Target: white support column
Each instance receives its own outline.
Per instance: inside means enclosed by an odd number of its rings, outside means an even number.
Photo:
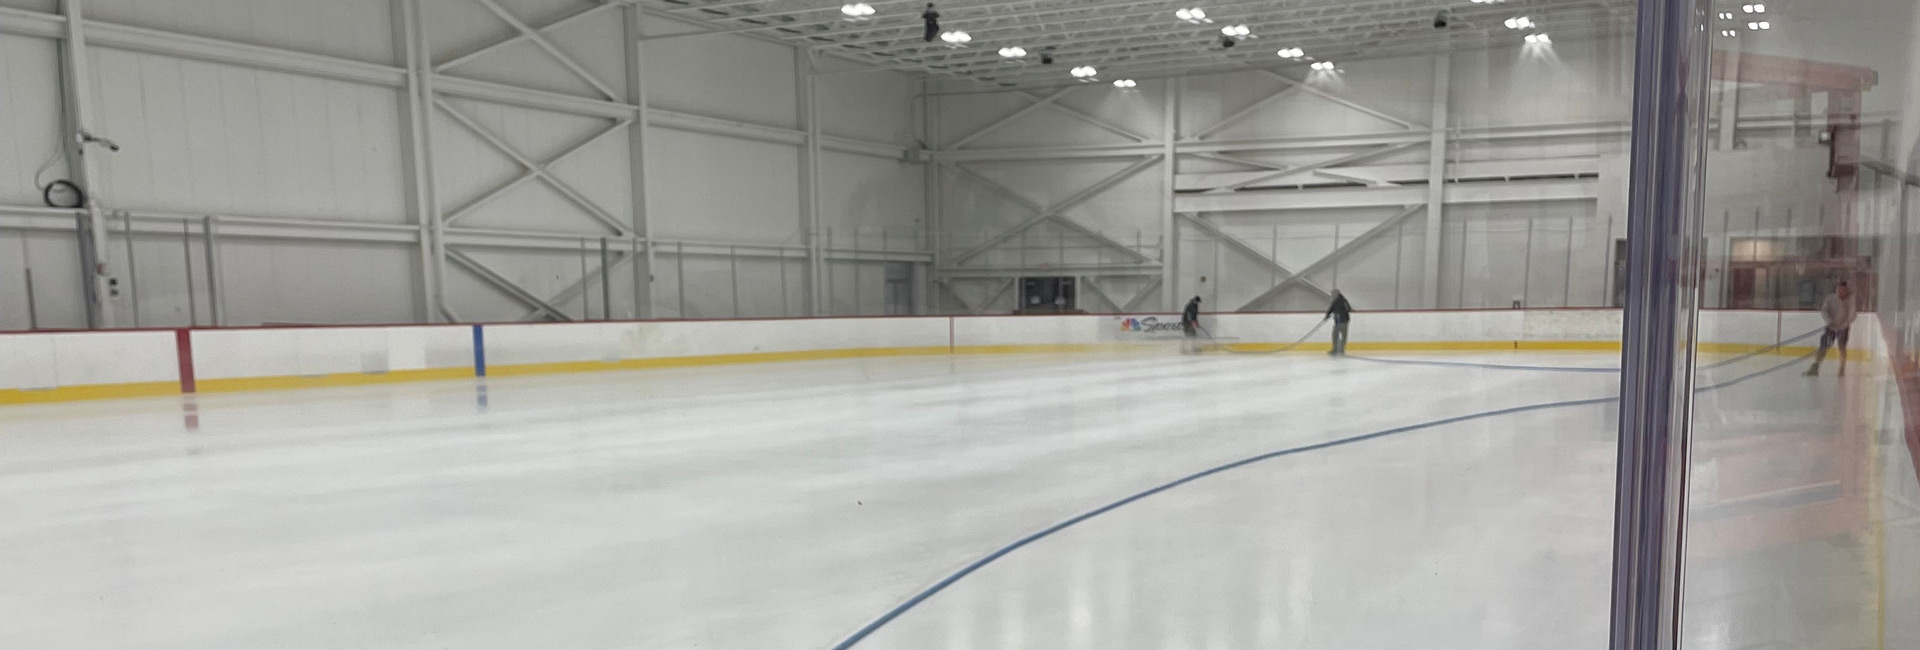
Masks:
[[[82,134],[90,134],[94,125],[92,71],[85,34],[82,0],[65,0],[61,3],[65,21],[62,57],[62,81],[65,93],[65,119],[68,129],[64,135],[70,179],[85,192],[86,254],[94,263],[85,281],[91,284],[86,294],[90,328],[110,328],[116,325],[110,293],[112,287],[106,214],[101,206],[105,190],[101,171],[94,157],[88,155],[89,146],[99,153],[105,146],[88,143]]]
[[[932,95],[935,82],[930,79],[922,79],[920,95],[923,109],[921,164],[923,168],[923,195],[925,199],[924,228],[924,246],[933,254],[933,261],[928,268],[927,281],[922,284],[921,313],[941,313],[938,284],[945,279],[939,275],[946,259],[943,250],[944,238],[943,199],[941,192],[942,171],[927,153],[942,148],[940,123],[939,98]]]
[[[396,48],[406,66],[406,83],[402,101],[402,158],[409,204],[419,231],[418,243],[420,252],[420,298],[415,315],[424,322],[455,320],[445,314],[443,228],[443,216],[438,204],[433,164],[430,122],[432,117],[431,77],[434,73],[428,56],[419,0],[393,0]]]
[[[635,108],[635,116],[629,127],[630,184],[632,189],[632,227],[636,236],[646,241],[644,252],[638,250],[633,263],[639,266],[635,274],[634,309],[636,318],[653,318],[655,314],[652,284],[654,271],[655,251],[651,238],[647,165],[648,137],[646,133],[648,121],[647,95],[645,83],[644,26],[644,12],[636,3],[624,6],[627,83],[627,99]]]
[[[804,135],[801,153],[801,224],[808,250],[808,300],[809,314],[815,316],[827,315],[831,306],[826,304],[821,284],[826,262],[825,253],[822,249],[819,188],[820,131],[817,118],[816,83],[812,70],[810,49],[803,47],[795,47],[795,73],[799,90],[798,115]]]
[[[1428,308],[1439,308],[1439,286],[1441,269],[1442,229],[1444,221],[1445,181],[1449,117],[1451,54],[1439,54],[1434,60],[1429,167],[1422,284],[1422,305]]]
[[[1185,88],[1184,78],[1171,78],[1163,82],[1163,116],[1161,132],[1162,200],[1159,217],[1162,236],[1161,266],[1159,277],[1163,309],[1178,310],[1183,302],[1178,294],[1177,277],[1177,240],[1178,226],[1175,219],[1175,193],[1179,135],[1178,130],[1181,95]]]

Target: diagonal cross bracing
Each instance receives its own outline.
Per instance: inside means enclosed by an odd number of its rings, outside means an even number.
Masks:
[[[1422,213],[1428,207],[1424,205],[1414,205],[1407,207],[1400,213],[1383,221],[1351,240],[1338,246],[1330,253],[1304,268],[1300,272],[1282,280],[1274,286],[1243,305],[1238,311],[1249,311],[1275,296],[1294,284],[1308,283],[1307,276],[1331,265],[1355,251],[1360,247],[1394,229],[1411,216]]]
[[[1214,224],[1193,213],[1177,213],[1212,237],[1249,256],[1291,281],[1297,278],[1309,288],[1326,297],[1331,297],[1331,292],[1305,278],[1301,272],[1296,272],[1281,264],[1267,254],[1224,231]]]
[[[1159,156],[1145,158],[1050,207],[1043,207],[967,168],[957,165],[948,165],[989,189],[1035,212],[1035,216],[950,260],[949,264],[958,265],[983,253],[1043,222],[1052,220],[1084,233],[1093,232],[1065,217],[1063,212],[1089,199],[1159,162]],[[1140,261],[1148,261],[1147,256],[1101,235],[1097,237],[1103,244],[1121,251]]]
[[[1243,188],[1280,177],[1349,164],[1409,149],[1425,143],[1414,142],[1383,146],[1314,163],[1276,171],[1236,182],[1222,187],[1206,190],[1207,194],[1219,194],[1235,192]]]
[[[436,99],[435,104],[462,125],[523,167],[527,171],[536,175],[564,196],[617,233],[623,236],[633,236],[628,226],[553,174],[542,165],[534,162],[470,117],[442,99]]]
[[[468,52],[434,66],[433,71],[443,73],[452,68],[468,63],[496,50],[518,43],[528,38],[527,33],[517,31],[515,35]],[[598,14],[609,9],[615,9],[625,6],[629,2],[606,2],[589,6],[579,10],[574,13],[533,29],[534,32],[544,35]]]
[[[569,321],[574,320],[553,305],[461,251],[448,247],[445,252],[449,259],[502,292],[534,309],[534,314],[545,314],[550,320]]]
[[[449,225],[496,200],[511,190],[527,182],[540,178],[543,173],[552,174],[554,166],[607,136],[621,131],[632,126],[633,120],[619,120],[611,126],[584,139],[560,153],[538,164],[539,171],[527,169],[514,179],[492,189],[450,213],[442,220]]]
[[[608,100],[621,101],[626,99],[618,93],[542,34],[509,12],[495,0],[473,0],[484,6],[518,32],[552,57],[558,62],[597,90]]]

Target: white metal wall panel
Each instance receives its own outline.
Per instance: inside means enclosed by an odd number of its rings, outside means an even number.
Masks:
[[[355,243],[313,242],[286,242],[229,238],[221,242],[218,283],[224,288],[221,309],[228,325],[256,325],[266,323],[328,324],[333,323],[406,323],[414,318],[416,297],[413,274],[418,265],[416,248],[403,245],[377,246]]]
[[[65,177],[65,161],[60,155],[62,125],[57,42],[51,40],[0,34],[0,153],[0,203],[41,206],[41,194],[34,176],[50,159],[54,164],[47,169],[42,181]]]
[[[788,128],[798,128],[798,89],[795,74],[794,52],[790,47],[737,36],[706,36],[645,42],[645,71],[650,105],[663,109]],[[649,30],[680,31],[686,27],[673,27],[656,20]]]
[[[400,156],[397,94],[390,89],[105,49],[94,53],[99,124],[94,130],[123,144],[121,152],[103,155],[107,206],[189,212],[399,222],[405,213]]]
[[[648,154],[651,211],[656,235],[668,238],[800,244],[799,183],[799,148],[791,146],[651,127]]]
[[[98,20],[237,42],[321,54],[376,63],[391,63],[395,60],[391,0],[88,0],[85,11],[89,20]]]
[[[841,234],[860,233],[865,248],[881,248],[881,235],[885,233],[890,250],[916,250],[921,246],[918,238],[925,210],[923,186],[923,170],[920,166],[859,155],[823,151],[821,175],[823,223]]]
[[[894,72],[855,72],[817,77],[816,83],[821,128],[824,134],[873,141],[913,144],[920,129],[917,95],[919,82],[910,75]]]

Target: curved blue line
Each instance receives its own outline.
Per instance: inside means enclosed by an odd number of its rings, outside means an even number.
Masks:
[[[1134,494],[1065,520],[1016,540],[971,563],[911,597],[833,646],[831,650],[848,650],[890,622],[951,585],[991,563],[1023,547],[1065,529],[1148,497],[1209,476],[1276,458],[1353,444],[1384,437],[1473,420],[1532,411],[1615,402],[1618,396],[1541,403],[1486,411],[1428,421],[1325,442],[1274,451],[1206,469]],[[1699,393],[1730,387],[1789,366],[1811,357],[1810,353],[1795,359],[1721,383],[1695,389]]]

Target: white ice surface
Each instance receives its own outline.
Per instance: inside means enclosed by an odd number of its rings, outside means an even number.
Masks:
[[[968,563],[1037,530],[1183,475],[1258,454],[1483,410],[1613,394],[1615,375],[1378,364],[1313,356],[1094,357],[1040,355],[830,361],[443,383],[21,407],[0,413],[0,648],[696,648],[705,649],[826,648]],[[1125,506],[1017,549],[907,611],[855,647],[877,649],[1599,648],[1605,645],[1615,452],[1612,404],[1495,416],[1284,457],[1209,476]],[[1850,562],[1843,551],[1787,551],[1703,565],[1693,588],[1705,590],[1689,633],[1704,639],[1779,638],[1850,626],[1858,603],[1822,592],[1817,604],[1771,593],[1780,579],[1817,579]],[[1703,427],[1743,427],[1729,412],[1820,413],[1831,387],[1780,371],[1701,399]],[[1512,364],[1611,365],[1603,356],[1497,354],[1458,358]],[[1714,373],[1721,380],[1779,361],[1765,358]],[[1855,647],[1828,634],[1818,647]]]

